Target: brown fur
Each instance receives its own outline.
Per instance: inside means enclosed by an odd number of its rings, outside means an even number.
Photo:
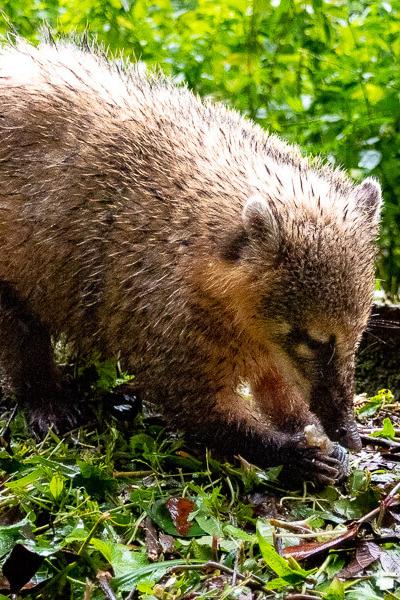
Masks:
[[[104,357],[118,355],[143,383],[149,399],[162,404],[167,417],[178,427],[223,451],[240,453],[262,465],[284,462],[288,473],[325,482],[339,476],[337,460],[305,446],[303,426],[321,421],[330,437],[358,446],[353,430],[352,403],[354,353],[371,309],[374,249],[380,198],[377,184],[370,180],[357,187],[340,171],[302,157],[299,151],[222,106],[204,103],[187,90],[159,77],[141,75],[134,66],[124,71],[95,54],[68,45],[32,47],[20,41],[0,52],[0,327],[2,367],[35,422],[43,428],[65,414],[57,371],[51,355],[49,337],[63,333],[80,354],[100,350]],[[310,362],[299,346],[306,331],[323,340]],[[253,391],[255,406],[248,405],[236,391],[240,383],[248,381]]]

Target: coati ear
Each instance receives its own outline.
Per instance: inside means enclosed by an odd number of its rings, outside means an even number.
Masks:
[[[230,262],[234,262],[240,259],[244,250],[249,245],[249,241],[257,239],[261,242],[267,243],[272,250],[277,250],[279,245],[279,230],[278,223],[267,203],[261,196],[252,196],[246,203],[243,209],[242,218],[242,222],[234,233],[230,233],[229,238],[224,245],[222,255],[224,259]]]
[[[378,224],[380,219],[380,214],[382,203],[382,196],[380,184],[373,178],[366,178],[361,184],[357,186],[355,195],[357,206],[360,210],[366,214],[371,223]]]
[[[279,223],[270,206],[265,199],[257,195],[250,197],[244,207],[242,217],[245,229],[250,237],[255,238],[259,238],[270,243],[273,247],[277,248],[279,243],[280,233]]]

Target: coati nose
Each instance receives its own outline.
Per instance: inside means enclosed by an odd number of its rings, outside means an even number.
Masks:
[[[355,451],[360,451],[362,448],[362,444],[360,436],[355,421],[346,426],[341,427],[337,428],[338,440],[343,446]]]

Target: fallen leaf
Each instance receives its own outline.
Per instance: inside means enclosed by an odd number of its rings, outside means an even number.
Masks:
[[[355,523],[349,527],[347,531],[327,541],[306,543],[294,546],[286,547],[283,551],[283,556],[288,557],[292,557],[297,560],[303,560],[334,548],[340,547],[349,541],[353,540],[356,538],[359,528],[359,523]]]
[[[394,574],[400,577],[400,554],[395,550],[387,550],[382,552],[380,556],[380,560],[382,567],[385,572]]]
[[[180,498],[170,498],[166,503],[167,508],[170,514],[177,531],[181,535],[187,535],[188,532],[191,526],[191,522],[188,520],[189,514],[194,511],[195,506],[194,502],[186,498],[178,497]]]
[[[21,544],[16,544],[4,563],[2,568],[3,574],[7,579],[10,585],[10,590],[11,594],[15,594],[29,582],[39,568],[43,561],[44,557],[27,549]]]
[[[350,562],[348,566],[341,570],[337,575],[338,577],[346,579],[355,577],[359,573],[377,560],[381,554],[381,550],[379,546],[373,542],[367,541],[362,541],[357,547],[354,559]]]
[[[170,535],[162,533],[160,533],[159,536],[159,544],[160,542],[161,549],[164,554],[167,553],[169,554],[173,552],[175,547],[175,542],[174,538]]]

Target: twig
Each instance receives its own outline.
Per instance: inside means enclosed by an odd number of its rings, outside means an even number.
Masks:
[[[364,539],[369,542],[370,541],[375,543],[379,545],[389,543],[397,543],[397,545],[400,541],[400,535],[398,535],[392,534],[394,535],[378,536],[367,538]]]
[[[140,470],[136,471],[113,471],[112,476],[115,478],[130,478],[145,477],[149,475],[151,475],[155,472],[152,470]]]
[[[146,517],[144,521],[143,525],[145,536],[145,542],[148,560],[154,561],[157,560],[159,552],[159,544],[156,530],[152,521],[150,517]]]
[[[234,587],[236,586],[237,576],[238,571],[239,555],[239,551],[237,550],[235,554],[234,566],[231,581],[231,586]]]
[[[377,519],[377,523],[378,529],[382,523],[387,509],[394,504],[395,500],[394,500],[400,488],[400,482],[398,482],[386,496],[381,503],[380,508]]]
[[[400,449],[400,443],[393,440],[391,440],[384,438],[378,438],[373,436],[360,434],[362,435],[360,435],[362,441],[368,444],[379,446],[387,448],[393,448]]]
[[[167,572],[168,574],[178,571],[205,570],[209,569],[218,570],[228,575],[233,576],[242,581],[246,581],[246,585],[251,588],[257,590],[265,590],[265,582],[259,577],[253,574],[246,576],[236,570],[236,571],[216,561],[208,561],[204,563],[172,566]],[[267,597],[270,598],[276,597],[271,595]]]
[[[92,599],[93,591],[95,587],[92,581],[88,580],[86,580],[85,590],[84,593],[83,600],[90,600]]]
[[[107,599],[108,600],[117,600],[117,598],[114,593],[109,584],[110,573],[106,572],[99,571],[96,576],[97,579],[100,587],[104,593]]]
[[[272,518],[268,520],[272,526],[281,528],[285,529],[294,533],[311,533],[311,528],[305,525],[305,521],[297,521],[287,522],[276,518]]]
[[[387,508],[399,505],[400,503],[398,498],[396,501],[395,497],[400,488],[400,482],[398,482],[387,495],[382,501],[379,506],[357,520],[356,523],[361,524],[365,522],[370,521],[373,517],[378,516],[377,522],[379,523],[382,521],[385,512]]]
[[[387,500],[389,498],[393,498],[397,493],[400,489],[400,480],[392,489],[387,495],[385,500]]]
[[[359,432],[362,434],[369,435],[376,432],[380,430],[379,428],[363,427],[359,427]],[[400,436],[400,428],[394,428],[394,432],[396,436]]]
[[[109,519],[111,515],[107,512],[101,515],[92,528],[89,533],[86,539],[85,539],[77,553],[78,556],[81,556],[84,551],[90,542],[95,533],[102,522]]]
[[[342,530],[332,530],[316,531],[310,532],[303,534],[299,534],[301,533],[291,535],[284,533],[277,533],[275,534],[277,538],[285,539],[290,538],[294,536],[300,539],[311,539],[319,537],[334,538],[338,537],[338,536],[343,534],[348,530],[346,528]]]
[[[7,450],[9,447],[9,439],[8,441],[5,439],[8,433],[9,435],[10,426],[12,422],[19,407],[17,403],[13,408],[7,421],[5,425],[0,433],[0,445],[6,448]]]

